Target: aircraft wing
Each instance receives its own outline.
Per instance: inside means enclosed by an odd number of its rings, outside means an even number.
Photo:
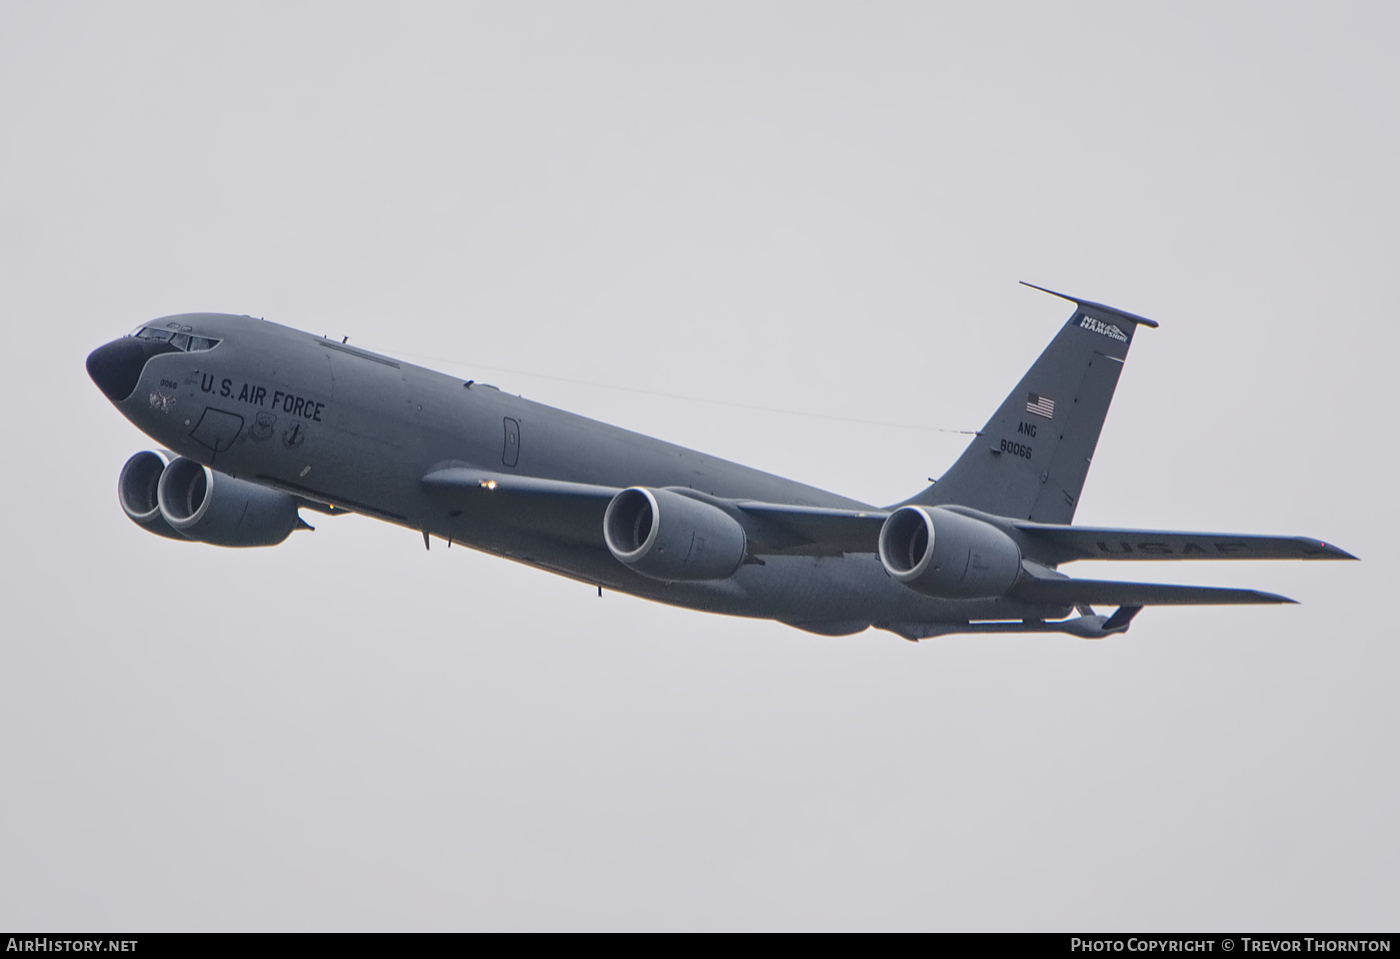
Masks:
[[[449,467],[432,472],[423,477],[421,484],[430,497],[447,506],[469,512],[483,521],[531,530],[562,541],[603,547],[603,517],[609,502],[620,490],[615,488],[532,477],[501,474],[469,467]]]
[[[755,538],[763,546],[776,551],[801,551],[835,555],[843,553],[872,553],[876,551],[881,527],[890,514],[886,511],[873,509],[864,511],[741,501],[735,505],[747,516],[759,522],[759,531]]]
[[[1020,521],[1011,525],[1029,538],[1029,551],[1041,562],[1056,564],[1080,560],[1185,560],[1356,559],[1336,546],[1311,538],[1166,531],[1057,525]]]
[[[603,546],[603,517],[609,502],[622,490],[618,488],[499,473],[471,467],[449,467],[426,474],[420,482],[427,493],[442,504],[473,513],[488,522],[498,522],[542,533],[558,540]],[[838,555],[848,552],[875,552],[881,526],[889,514],[880,510],[859,511],[746,501],[725,500],[696,496],[725,508],[743,522],[753,544],[762,552],[796,552]]]
[[[1023,601],[1056,605],[1098,604],[1134,607],[1157,605],[1276,604],[1295,602],[1277,594],[1247,589],[1072,579],[1045,567],[1056,563],[1093,559],[1354,559],[1341,549],[1314,539],[1069,526],[1002,520],[1023,536],[1028,559],[1022,564],[1026,574],[1009,595]],[[620,488],[497,473],[469,467],[451,467],[429,473],[421,482],[428,494],[448,507],[469,511],[482,520],[528,529],[558,540],[603,548],[603,518],[608,505]],[[718,499],[680,490],[721,507],[742,521],[757,552],[832,555],[876,552],[881,527],[890,514],[886,509],[856,510]]]
[[[1080,560],[1175,560],[1356,559],[1353,555],[1333,545],[1306,537],[1268,536],[1061,525],[1009,520],[988,516],[988,522],[1026,534],[1027,553],[1038,563],[1057,564]],[[876,552],[880,530],[891,511],[875,509],[863,511],[741,501],[734,504],[747,515],[788,534],[758,538],[762,544],[778,551],[791,550],[804,543],[809,550],[834,553]]]
[[[1134,530],[1110,530],[1015,522],[1015,528],[1042,536],[1046,544],[1067,552],[1076,545],[1082,551],[1060,559],[1125,558],[1119,555],[1101,556],[1080,544],[1096,546],[1101,538],[1126,536],[1135,549],[1128,559],[1197,558],[1194,547],[1210,549],[1199,558],[1234,559],[1293,558],[1353,558],[1348,553],[1314,540],[1298,537],[1231,536]],[[1129,609],[1150,605],[1208,605],[1291,604],[1296,601],[1280,595],[1251,589],[1073,579],[1030,561],[1022,563],[1026,576],[1010,591],[1012,598],[1051,605],[1116,605]],[[783,528],[811,543],[811,549],[848,552],[875,552],[880,531],[890,512],[881,510],[857,511],[747,502],[739,502],[738,507],[748,514]],[[1142,547],[1156,544],[1177,552],[1162,556]]]

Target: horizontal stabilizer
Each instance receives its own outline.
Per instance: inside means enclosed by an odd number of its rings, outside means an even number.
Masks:
[[[1127,607],[1138,607],[1150,605],[1223,605],[1290,604],[1296,601],[1280,595],[1254,590],[1245,589],[1056,578],[1034,576],[1017,583],[1010,593],[1012,597],[1023,601],[1050,605],[1111,604]]]
[[[1020,280],[1021,285],[1031,288],[1074,303],[1082,309],[1087,308],[1097,313],[1101,313],[1153,328],[1157,328],[1159,324],[1155,321],[1114,307],[1059,292]]]
[[[1080,560],[1276,560],[1323,560],[1356,559],[1352,555],[1331,544],[1309,538],[1067,526],[1020,521],[1013,524],[1017,530],[1028,535],[1027,550],[1033,560],[1050,565]]]

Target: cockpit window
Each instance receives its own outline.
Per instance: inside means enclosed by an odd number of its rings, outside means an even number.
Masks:
[[[155,340],[169,343],[178,350],[186,352],[194,352],[210,350],[219,344],[221,340],[194,335],[177,329],[143,326],[133,334],[137,338]]]

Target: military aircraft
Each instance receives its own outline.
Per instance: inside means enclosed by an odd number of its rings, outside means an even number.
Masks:
[[[90,353],[86,370],[108,400],[162,448],[132,455],[117,480],[120,506],[137,526],[171,540],[237,547],[277,545],[306,524],[298,510],[366,515],[444,539],[604,588],[703,611],[774,620],[822,635],[851,635],[874,626],[913,641],[949,633],[1061,632],[1094,639],[1123,632],[1146,605],[1290,603],[1286,597],[1253,590],[1069,578],[1057,568],[1074,560],[1355,559],[1318,539],[1072,526],[1073,515],[1134,333],[1152,319],[1044,289],[1075,304],[1074,313],[952,467],[936,482],[901,503],[880,508],[359,348],[248,316],[196,313],[160,318]],[[1093,605],[1117,606],[1109,616],[1094,613]]]

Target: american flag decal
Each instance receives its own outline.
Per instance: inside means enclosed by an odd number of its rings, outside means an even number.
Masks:
[[[1049,419],[1053,419],[1055,404],[1054,400],[1034,393],[1029,393],[1026,408],[1027,412]]]

